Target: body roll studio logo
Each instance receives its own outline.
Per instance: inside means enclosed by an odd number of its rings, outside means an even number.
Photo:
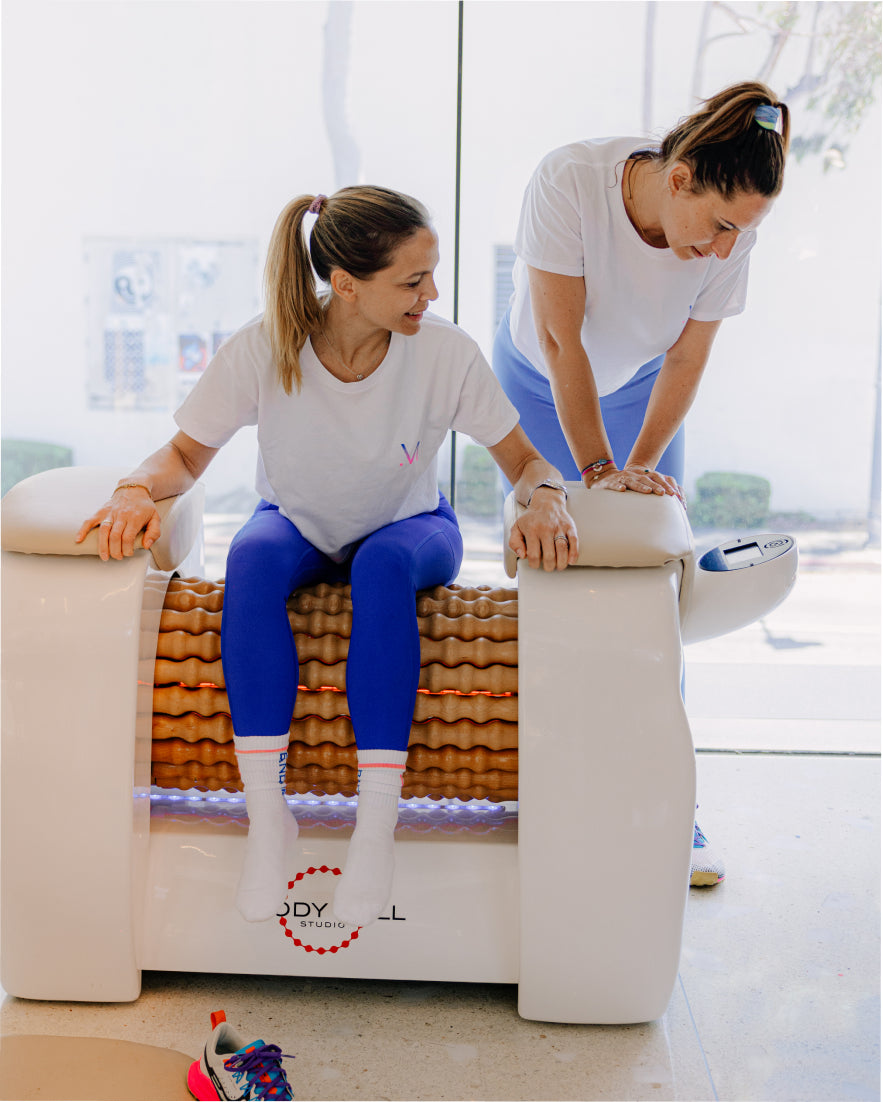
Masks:
[[[362,927],[354,927],[339,920],[333,911],[334,878],[341,875],[341,868],[322,865],[318,867],[312,866],[300,872],[289,882],[286,897],[278,916],[279,924],[292,947],[320,955],[336,953],[351,946],[359,937]],[[380,915],[378,921],[401,922],[406,919],[397,913],[394,904],[389,914]]]

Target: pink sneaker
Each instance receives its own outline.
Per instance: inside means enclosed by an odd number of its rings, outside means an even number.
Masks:
[[[276,1045],[266,1045],[263,1040],[247,1042],[227,1023],[224,1011],[218,1011],[211,1014],[212,1033],[205,1046],[202,1058],[191,1065],[188,1075],[188,1087],[194,1098],[203,1102],[219,1102],[223,1100],[293,1100],[293,1095],[281,1062],[283,1058],[294,1058],[283,1054]]]

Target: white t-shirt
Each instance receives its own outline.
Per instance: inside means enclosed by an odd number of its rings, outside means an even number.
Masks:
[[[538,166],[526,189],[515,244],[516,255],[510,327],[514,345],[542,375],[549,376],[538,342],[531,312],[527,266],[556,274],[585,277],[586,307],[581,336],[601,396],[611,393],[623,386],[641,366],[665,352],[676,342],[689,318],[710,322],[742,312],[745,304],[749,254],[757,236],[754,231],[742,232],[726,261],[718,258],[679,260],[670,249],[655,249],[642,239],[628,219],[621,191],[623,165],[631,153],[649,146],[637,138],[610,138],[573,143],[549,153]]]
[[[300,354],[303,387],[287,396],[277,378],[268,342],[258,316],[224,342],[174,417],[179,428],[205,446],[222,447],[243,425],[258,424],[258,452],[256,491],[291,520],[310,543],[340,562],[352,543],[385,525],[438,507],[437,454],[450,428],[467,434],[486,447],[499,443],[516,425],[519,419],[474,340],[453,324],[427,313],[416,336],[392,333],[389,348],[380,366],[363,381],[341,383],[322,366],[308,340]]]

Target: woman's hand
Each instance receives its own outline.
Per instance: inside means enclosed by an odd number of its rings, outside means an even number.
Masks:
[[[621,470],[611,466],[604,469],[602,473],[590,479],[587,483],[589,489],[598,488],[623,492],[629,490],[648,494],[669,495],[678,497],[682,504],[686,505],[685,497],[682,489],[673,477],[662,474],[652,469],[642,468],[634,464],[628,464]]]
[[[143,547],[148,550],[159,538],[161,527],[154,501],[186,493],[208,466],[218,449],[203,445],[180,430],[170,441],[150,456],[124,480],[106,503],[83,523],[75,538],[79,544],[93,528],[98,527],[99,556],[106,562],[108,558],[121,559],[133,555],[135,541],[140,531],[144,532]]]
[[[575,525],[565,505],[566,495],[564,490],[542,485],[546,481],[561,482],[561,474],[543,458],[529,440],[520,425],[516,425],[506,437],[487,449],[514,489],[516,498],[527,509],[516,521],[509,535],[508,545],[518,559],[527,559],[530,566],[548,571],[565,569],[569,565],[575,565],[578,557],[578,539]]]
[[[119,560],[133,555],[135,541],[139,533],[144,532],[143,547],[147,550],[158,539],[161,531],[160,517],[146,487],[119,488],[105,504],[83,523],[75,538],[79,544],[93,528],[98,528],[99,557],[104,561],[113,558]]]
[[[566,508],[564,494],[560,491],[542,486],[533,492],[528,509],[515,521],[509,536],[508,545],[518,559],[525,559],[532,568],[542,567],[545,571],[560,570],[577,563],[579,549],[577,532],[574,522]]]

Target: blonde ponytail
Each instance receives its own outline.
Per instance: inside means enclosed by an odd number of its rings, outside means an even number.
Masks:
[[[308,337],[324,327],[324,310],[316,289],[316,275],[328,284],[332,271],[338,268],[364,281],[391,264],[395,249],[418,230],[431,226],[427,209],[410,196],[377,186],[362,185],[343,188],[330,197],[302,195],[290,202],[279,216],[271,238],[264,274],[266,304],[263,323],[271,348],[279,380],[287,395],[301,388],[302,378],[299,355]],[[307,246],[302,220],[307,213],[317,214]]]
[[[310,334],[321,329],[323,324],[323,309],[316,290],[316,281],[304,238],[303,219],[314,201],[312,196],[300,196],[289,203],[278,218],[272,234],[264,271],[264,284],[266,301],[263,323],[270,345],[279,381],[287,394],[301,388],[302,377],[299,355]]]

